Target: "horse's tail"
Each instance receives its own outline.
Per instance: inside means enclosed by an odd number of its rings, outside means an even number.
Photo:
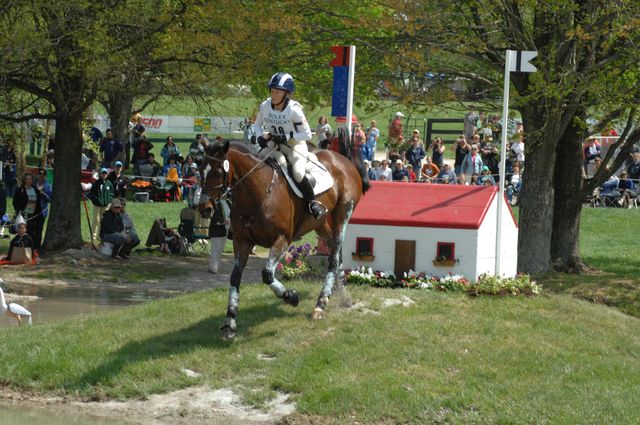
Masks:
[[[347,130],[341,127],[338,131],[339,148],[341,153],[349,159],[350,159],[357,169],[362,179],[362,189],[363,193],[367,192],[370,188],[370,183],[367,171],[366,170],[364,164],[361,149],[352,142],[354,141],[349,141]]]

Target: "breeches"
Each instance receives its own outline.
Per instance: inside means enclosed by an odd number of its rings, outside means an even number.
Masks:
[[[298,141],[294,143],[288,142],[288,147],[281,147],[280,150],[274,150],[271,155],[278,163],[285,167],[287,163],[291,164],[293,177],[299,184],[305,176],[308,152],[308,148],[305,141]],[[269,142],[269,149],[273,148],[273,142]]]

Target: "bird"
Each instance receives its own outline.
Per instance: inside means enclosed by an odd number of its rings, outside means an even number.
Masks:
[[[28,325],[32,325],[32,313],[22,306],[18,304],[14,303],[10,303],[7,305],[2,287],[0,287],[0,300],[2,309],[4,314],[10,317],[15,317],[17,320],[19,325],[22,325],[22,319],[28,319],[27,322]],[[1,284],[1,278],[0,281]]]

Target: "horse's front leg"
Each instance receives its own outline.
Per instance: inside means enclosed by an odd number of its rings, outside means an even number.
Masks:
[[[275,274],[277,265],[289,246],[288,241],[282,236],[280,236],[271,248],[267,262],[262,271],[262,276],[263,282],[269,286],[278,298],[282,298],[285,303],[295,306],[299,305],[299,299],[297,291],[293,289],[286,289],[282,283],[276,279]]]
[[[238,312],[240,287],[242,274],[247,262],[252,246],[251,244],[245,243],[239,243],[234,240],[234,268],[230,277],[230,283],[227,312],[225,322],[221,328],[224,339],[230,339],[235,337],[237,327],[236,320]]]
[[[345,208],[334,219],[334,226],[332,234],[331,251],[328,257],[328,266],[324,284],[317,301],[316,306],[313,311],[312,318],[316,320],[322,319],[335,283],[339,277],[341,264],[341,252],[342,246],[346,233],[347,224],[353,212],[354,206],[354,202],[352,201],[343,207]]]

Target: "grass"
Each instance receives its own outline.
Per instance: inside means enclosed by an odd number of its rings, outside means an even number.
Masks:
[[[244,286],[239,319],[240,333],[234,342],[221,341],[217,328],[224,319],[227,291],[217,290],[132,307],[122,311],[24,329],[0,329],[0,337],[9,349],[0,351],[0,380],[6,387],[43,393],[57,391],[89,398],[136,398],[206,382],[212,388],[231,387],[242,394],[245,402],[259,405],[279,391],[290,393],[302,414],[336,417],[340,423],[444,423],[637,423],[640,374],[640,321],[612,310],[563,296],[528,298],[477,298],[424,291],[349,288],[354,298],[364,302],[380,315],[331,308],[325,321],[311,322],[308,315],[319,287],[296,281],[292,286],[300,291],[303,303],[296,309],[284,305],[261,285]],[[382,308],[382,299],[406,296],[416,301],[412,306]],[[203,374],[198,378],[189,378],[180,371],[185,367]],[[265,353],[275,360],[259,360]]]

